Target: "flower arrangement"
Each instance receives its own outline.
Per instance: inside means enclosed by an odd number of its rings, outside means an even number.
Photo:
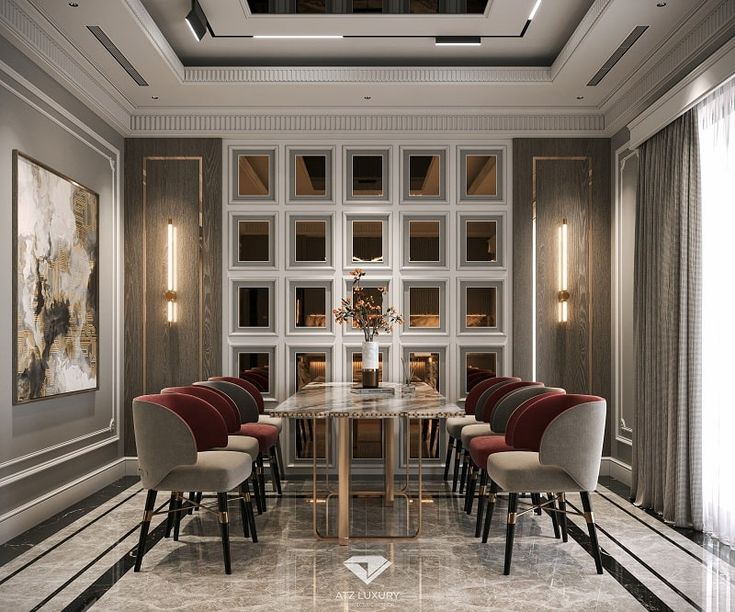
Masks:
[[[333,310],[336,322],[341,323],[352,321],[363,331],[366,342],[372,342],[375,336],[381,332],[390,333],[395,324],[403,324],[403,318],[392,305],[384,311],[382,305],[376,303],[372,295],[368,294],[361,285],[361,281],[365,274],[363,270],[358,268],[352,271],[352,293],[354,297],[354,305],[352,297],[342,298],[340,307]],[[384,295],[388,292],[386,287],[379,287],[379,292]]]

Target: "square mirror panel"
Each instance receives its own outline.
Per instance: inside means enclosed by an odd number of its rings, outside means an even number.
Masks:
[[[409,223],[409,263],[441,263],[441,222],[438,220],[411,220]]]
[[[272,263],[271,228],[271,220],[241,219],[237,221],[238,253],[237,263],[262,264]]]
[[[238,375],[243,378],[252,381],[257,381],[257,385],[263,394],[269,394],[271,385],[270,370],[271,352],[237,352]]]
[[[441,327],[440,304],[441,299],[439,287],[433,287],[413,286],[409,288],[409,316],[408,324],[410,328],[417,328],[438,329]]]
[[[289,150],[290,171],[289,175],[290,179],[289,194],[291,201],[307,201],[314,200],[331,201],[332,197],[332,170],[331,163],[332,155],[331,150]]]
[[[230,149],[232,170],[231,202],[246,201],[263,201],[270,202],[275,200],[275,149],[252,150],[251,149]]]
[[[443,350],[426,350],[404,349],[404,360],[407,355],[408,369],[408,377],[412,384],[419,386],[426,385],[440,392],[443,387],[442,371],[443,365]],[[438,459],[440,455],[440,443],[442,432],[440,425],[440,419],[417,419],[410,422],[410,457],[415,458],[419,456],[419,448],[423,459]]]
[[[295,234],[295,263],[327,263],[327,220],[296,220],[294,228]]]
[[[384,294],[378,286],[365,286],[364,283],[360,290],[353,290],[353,304],[356,304],[360,300],[370,301],[374,305],[384,309]],[[358,329],[358,325],[353,319],[352,326],[353,329]]]
[[[347,180],[345,197],[346,201],[385,201],[389,199],[388,190],[388,170],[389,150],[385,149],[373,150],[348,150],[345,155]]]
[[[271,326],[270,317],[270,287],[241,286],[238,289],[238,327],[243,328],[263,328],[267,329]]]
[[[445,162],[446,150],[403,150],[402,197],[404,201],[446,201],[446,167]]]
[[[504,266],[503,257],[503,229],[502,216],[498,215],[488,216],[476,216],[460,215],[459,220],[461,253],[459,267],[500,267]]]
[[[384,245],[384,222],[381,220],[353,220],[351,224],[352,232],[352,263],[384,263],[385,261],[383,249]]]
[[[323,287],[301,287],[297,286],[295,289],[295,302],[294,306],[295,324],[295,328],[317,328],[326,329],[327,325],[326,320],[326,289]]]
[[[460,201],[495,201],[502,200],[503,150],[460,150],[459,154],[460,164],[459,170],[460,184]]]
[[[469,379],[474,377],[474,375],[481,373],[491,376],[501,375],[503,349],[500,347],[487,348],[483,347],[462,347],[460,350],[460,363],[463,369],[461,382],[462,386],[461,393],[466,394],[467,392]]]
[[[481,333],[502,333],[502,311],[501,290],[503,286],[502,281],[459,281],[459,288],[460,310],[461,315],[460,326],[460,333],[476,334]]]

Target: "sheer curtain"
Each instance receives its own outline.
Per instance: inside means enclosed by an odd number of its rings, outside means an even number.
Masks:
[[[731,387],[735,372],[735,216],[735,79],[731,79],[698,105],[702,191],[702,248],[703,290],[702,313],[702,473],[704,530],[731,547],[735,544],[735,409],[735,396]]]

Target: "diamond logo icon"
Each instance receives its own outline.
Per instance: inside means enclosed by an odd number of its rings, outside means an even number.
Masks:
[[[367,585],[372,582],[387,569],[393,564],[383,557],[378,555],[370,556],[354,556],[344,562],[344,564],[350,571]]]

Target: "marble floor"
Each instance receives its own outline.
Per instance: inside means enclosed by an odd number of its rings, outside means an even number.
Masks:
[[[735,610],[735,567],[729,549],[718,550],[705,540],[673,529],[630,503],[620,482],[603,481],[592,498],[602,546],[605,574],[596,575],[583,520],[572,519],[568,544],[555,539],[548,516],[525,515],[519,520],[511,576],[502,576],[504,537],[503,501],[495,515],[489,543],[484,545],[473,537],[475,518],[461,512],[461,501],[440,482],[429,483],[423,510],[423,533],[417,540],[356,542],[348,547],[313,539],[309,482],[287,482],[282,498],[270,497],[267,513],[256,517],[260,541],[256,544],[243,538],[236,504],[231,508],[233,575],[223,573],[218,527],[212,516],[199,512],[184,519],[180,541],[163,538],[163,516],[155,517],[151,534],[152,544],[139,574],[132,572],[138,527],[145,495],[136,479],[126,478],[0,547],[0,611],[45,610],[306,610],[324,612],[335,610],[624,610]],[[396,533],[416,527],[416,508],[406,520],[406,501],[398,501],[392,512],[381,508],[377,499],[361,498],[355,502],[352,521],[356,533],[382,524]],[[329,504],[317,503],[322,530],[332,530],[326,522]],[[354,557],[375,556],[368,567],[363,560],[349,560]],[[365,568],[374,580],[364,583]],[[579,508],[578,497],[569,498]]]

